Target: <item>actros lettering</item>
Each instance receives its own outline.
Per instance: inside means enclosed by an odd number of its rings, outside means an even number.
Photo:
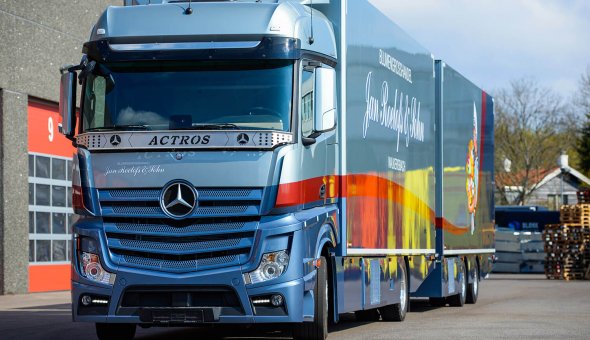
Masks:
[[[421,103],[414,97],[411,98],[396,89],[394,93],[393,106],[389,105],[389,86],[386,80],[381,85],[381,100],[372,94],[372,72],[369,71],[366,82],[366,110],[363,121],[363,139],[367,137],[368,131],[371,123],[376,123],[391,130],[397,134],[397,140],[396,151],[399,151],[400,137],[405,139],[405,144],[407,148],[411,140],[424,142],[424,123],[420,118],[420,107]]]
[[[184,145],[205,145],[209,144],[211,136],[209,135],[202,136],[198,135],[192,136],[177,136],[179,135],[170,136],[164,135],[166,136],[154,136],[151,140],[148,145],[153,146],[164,146],[171,145],[169,146]]]

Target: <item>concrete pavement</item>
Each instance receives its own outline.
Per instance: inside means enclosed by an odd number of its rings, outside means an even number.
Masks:
[[[329,339],[462,339],[590,339],[590,281],[558,281],[545,279],[543,275],[519,275],[493,274],[490,279],[482,283],[479,300],[476,305],[466,305],[462,308],[429,306],[426,300],[412,300],[411,311],[403,323],[377,322],[356,322],[353,315],[344,315],[340,324],[331,327]],[[69,291],[23,295],[0,296],[0,339],[95,339],[93,325],[71,322]],[[224,327],[220,328],[174,328],[138,329],[136,339],[181,339],[262,338],[266,339],[289,338],[289,333],[270,329],[265,330]]]

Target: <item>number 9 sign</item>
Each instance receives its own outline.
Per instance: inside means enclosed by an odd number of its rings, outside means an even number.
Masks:
[[[48,120],[48,131],[49,133],[48,138],[49,142],[53,142],[54,136],[54,123],[52,117],[49,117]]]
[[[45,155],[51,155],[70,158],[76,151],[72,145],[72,142],[60,134],[58,128],[61,119],[57,105],[46,104],[30,101],[28,109],[28,148],[29,152],[37,153]]]

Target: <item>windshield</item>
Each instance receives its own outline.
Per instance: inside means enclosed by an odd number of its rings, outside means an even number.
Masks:
[[[243,61],[187,62],[156,62],[97,64],[86,79],[82,119],[83,131],[118,130],[242,129],[253,129],[290,131],[292,96],[293,61]]]

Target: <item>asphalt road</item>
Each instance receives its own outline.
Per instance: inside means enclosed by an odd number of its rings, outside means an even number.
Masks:
[[[494,274],[489,280],[482,282],[478,304],[461,307],[430,307],[426,300],[411,300],[411,311],[404,322],[400,323],[378,321],[367,323],[356,322],[353,315],[345,315],[340,323],[330,329],[329,339],[458,339],[462,338],[497,339],[590,339],[590,281],[563,281],[547,280],[541,275],[518,275]],[[0,339],[95,339],[93,324],[71,323],[69,294],[65,292],[32,294],[24,296],[0,296]],[[271,339],[290,338],[288,332],[268,330],[235,329],[225,327],[213,329],[188,329],[178,328],[138,329],[136,339],[152,340],[161,339],[238,339],[242,338]]]

